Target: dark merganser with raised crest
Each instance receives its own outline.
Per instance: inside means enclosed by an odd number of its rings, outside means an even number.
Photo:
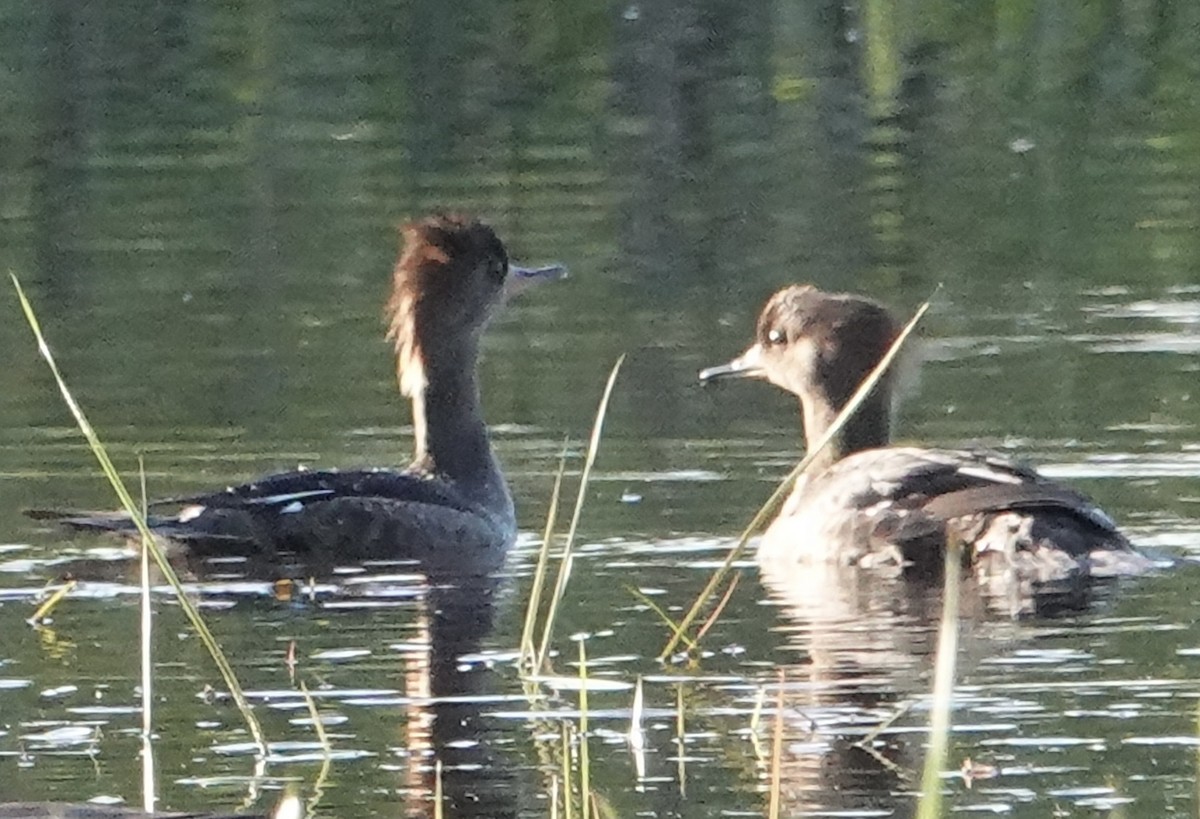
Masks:
[[[154,502],[151,508],[180,507],[176,514],[150,516],[152,531],[200,556],[246,555],[262,559],[286,552],[335,560],[412,559],[446,568],[487,569],[500,564],[517,531],[512,497],[493,452],[481,409],[476,365],[482,331],[503,299],[535,282],[563,277],[566,269],[558,265],[526,270],[510,263],[504,246],[489,226],[461,216],[439,215],[402,226],[402,251],[394,270],[392,292],[387,304],[388,338],[395,343],[400,391],[412,401],[415,448],[413,463],[406,469],[296,471],[273,475],[213,493]],[[29,514],[79,529],[135,532],[126,514],[35,511]]]
[[[1156,564],[1134,548],[1108,516],[1083,494],[1045,478],[1031,468],[990,452],[889,446],[894,377],[890,371],[800,479],[759,545],[758,562],[776,567],[816,561],[868,567],[891,566],[910,574],[936,576],[943,565],[947,536],[958,537],[964,546],[964,560],[985,574],[1012,573],[1028,583],[1071,581],[1087,577],[1142,573]],[[738,359],[700,372],[701,382],[734,377],[763,378],[800,398],[805,438],[811,449],[825,434],[858,387],[895,341],[900,327],[883,305],[855,295],[826,293],[806,284],[782,288],[768,300],[757,321],[756,340]]]

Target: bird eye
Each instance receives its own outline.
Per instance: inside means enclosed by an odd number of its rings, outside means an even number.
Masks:
[[[769,331],[767,335],[767,340],[770,345],[778,345],[786,343],[787,339],[785,333],[781,330],[776,328]]]
[[[490,263],[488,271],[489,276],[498,282],[503,282],[506,277],[508,271],[506,262],[495,260]]]

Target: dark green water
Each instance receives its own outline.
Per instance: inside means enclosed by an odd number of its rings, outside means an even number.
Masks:
[[[1180,0],[1082,4],[982,3],[508,2],[105,4],[0,3],[0,266],[21,276],[74,392],[129,475],[143,455],[152,493],[172,496],[296,465],[403,464],[410,440],[379,318],[400,221],[440,207],[468,209],[493,223],[519,259],[568,263],[572,278],[512,305],[488,335],[482,368],[488,417],[519,503],[523,531],[491,629],[460,627],[488,615],[452,595],[435,603],[464,618],[440,627],[417,579],[381,566],[323,581],[299,602],[277,601],[267,584],[210,581],[198,590],[214,630],[256,701],[275,751],[260,778],[235,711],[198,695],[218,678],[172,601],[157,602],[157,752],[164,805],[177,808],[264,806],[292,779],[325,817],[430,814],[431,745],[446,764],[457,815],[546,815],[563,722],[577,723],[577,695],[544,686],[528,701],[512,662],[533,558],[563,437],[584,440],[608,369],[627,352],[580,531],[582,544],[556,646],[573,656],[569,634],[585,632],[592,673],[627,687],[591,694],[592,787],[622,816],[765,816],[770,710],[752,731],[756,702],[786,668],[785,814],[908,816],[927,723],[931,602],[828,589],[810,579],[772,597],[749,568],[697,667],[655,663],[668,631],[630,587],[673,609],[688,604],[760,502],[799,454],[794,401],[760,384],[701,392],[694,374],[744,347],[758,306],[775,287],[798,280],[869,293],[906,313],[943,285],[924,327],[927,361],[898,428],[901,439],[1017,451],[1096,496],[1141,544],[1181,554],[1199,553],[1200,396],[1200,7]],[[953,808],[1020,816],[1196,813],[1199,569],[1183,568],[1105,591],[1087,613],[1015,623],[985,615],[967,621],[950,756],[1000,767],[997,779],[945,782]],[[130,574],[86,581],[40,632],[24,623],[64,556],[98,557],[99,541],[67,536],[21,517],[23,507],[112,505],[11,297],[0,298],[0,800],[138,798],[137,605]],[[317,695],[336,755],[326,770],[285,659],[294,641],[298,675]],[[646,677],[646,771],[639,779],[624,734],[637,675]],[[852,745],[907,701],[917,702],[879,740],[900,774]]]

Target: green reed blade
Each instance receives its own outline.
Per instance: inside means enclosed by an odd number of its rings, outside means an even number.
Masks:
[[[580,709],[579,732],[580,739],[579,750],[581,809],[581,819],[590,819],[591,813],[590,786],[589,723],[588,672],[584,636],[578,639],[579,653],[579,675],[580,683],[579,703]]]
[[[564,798],[563,803],[565,819],[573,819],[574,813],[573,808],[574,790],[573,781],[571,775],[573,753],[571,744],[569,723],[564,720],[561,724],[562,756],[561,765]]]
[[[441,759],[435,759],[435,766],[434,813],[434,819],[443,819],[444,815],[444,797],[443,774],[443,767]]]
[[[569,439],[564,441],[557,472],[554,483],[540,550],[531,586],[520,644],[519,666],[528,671],[537,671],[534,667],[535,653],[534,638],[537,622],[537,617],[542,608],[542,596],[549,565],[549,555],[553,540],[554,529],[557,519],[562,484],[568,455]]]
[[[683,684],[679,683],[676,687],[676,740],[678,748],[677,763],[677,775],[681,797],[687,798],[686,752],[686,740],[685,709],[683,689]]]
[[[37,342],[39,352],[48,365],[64,400],[121,504],[143,539],[148,542],[150,552],[164,577],[175,592],[181,608],[215,663],[262,756],[267,754],[267,746],[263,732],[226,657],[194,605],[186,594],[179,579],[147,525],[145,520],[117,472],[97,434],[68,388],[44,337],[33,309],[16,275],[9,273],[23,311]]]
[[[686,643],[689,650],[694,649],[697,645],[695,641],[681,631],[680,627],[655,601],[639,590],[631,586],[625,586],[626,590],[633,596],[649,608],[655,613],[674,631],[680,634],[682,640]]]
[[[932,696],[930,738],[926,753],[921,783],[921,797],[918,804],[917,819],[937,819],[941,814],[942,789],[940,772],[944,769],[949,744],[950,718],[955,676],[957,651],[959,594],[962,547],[962,540],[952,533],[948,536],[945,550],[943,604],[935,664],[935,680]]]
[[[741,573],[734,574],[724,594],[714,607],[712,611],[698,630],[695,637],[696,643],[703,639],[710,629],[717,621],[729,602],[740,581]]]
[[[590,437],[575,506],[563,550],[536,660],[535,669],[542,670],[548,654],[550,641],[559,605],[564,597],[574,558],[574,543],[591,474],[598,450],[604,422],[611,394],[618,374],[625,358],[623,353],[617,360],[610,373],[598,407]]]
[[[142,698],[142,729],[141,733],[142,763],[143,810],[147,813],[154,813],[157,801],[157,793],[153,741],[153,705],[154,699],[152,641],[152,596],[150,572],[150,540],[142,536],[139,550],[140,620],[140,663]],[[148,497],[144,458],[139,454],[139,479],[142,517],[146,518],[148,507]]]
[[[773,725],[772,749],[769,774],[770,782],[768,815],[769,819],[779,819],[781,806],[782,771],[783,726],[784,722],[784,692],[785,672],[781,669],[779,673],[775,706],[776,710]]]

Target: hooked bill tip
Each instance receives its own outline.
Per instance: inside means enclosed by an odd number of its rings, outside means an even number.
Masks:
[[[727,378],[748,378],[761,377],[762,372],[756,362],[747,356],[743,356],[727,363],[702,369],[698,374],[698,378],[701,383],[706,385],[715,381]]]
[[[705,385],[709,384],[718,379],[735,374],[736,370],[728,364],[705,368],[699,371],[698,378],[701,384]]]

